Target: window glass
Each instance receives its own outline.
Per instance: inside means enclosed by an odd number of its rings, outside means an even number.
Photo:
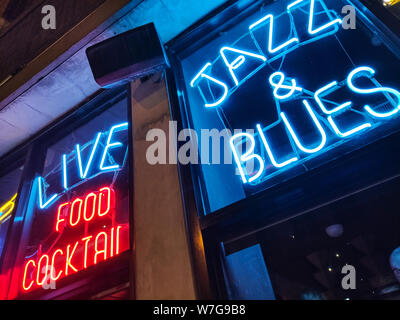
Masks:
[[[95,268],[129,249],[129,183],[127,101],[125,98],[101,114],[48,148],[42,173],[35,181],[32,196],[34,207],[34,219],[28,245],[25,254],[24,266],[20,281],[20,291],[24,293],[56,287],[58,282],[86,270]]]
[[[363,192],[325,207],[292,219],[242,239],[225,244],[225,259],[233,261],[235,256],[242,256],[241,263],[227,265],[230,274],[240,274],[245,272],[250,279],[239,283],[235,277],[227,278],[228,287],[236,286],[236,292],[251,292],[247,284],[254,284],[259,296],[269,296],[272,288],[276,299],[286,300],[369,299],[400,299],[400,291],[400,218],[398,214],[397,198],[400,182],[396,180]]]
[[[23,167],[18,167],[6,175],[0,177],[0,256],[1,256],[4,246],[8,230],[12,216],[15,211],[15,202],[19,185]]]
[[[228,25],[209,42],[181,59],[185,89],[183,113],[189,125],[198,135],[202,163],[197,170],[200,203],[206,215],[265,189],[313,169],[398,130],[399,126],[400,85],[399,81],[400,63],[397,49],[354,5],[360,2],[340,0],[317,0],[285,1],[281,0],[262,6],[240,22]],[[213,135],[222,145],[211,144],[210,137],[203,134],[204,129],[215,130],[220,135]]]

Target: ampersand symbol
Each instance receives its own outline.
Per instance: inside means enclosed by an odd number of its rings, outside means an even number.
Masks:
[[[274,90],[273,92],[275,97],[280,100],[286,99],[292,96],[295,92],[296,91],[302,92],[303,90],[302,88],[298,87],[295,79],[291,79],[292,86],[284,84],[285,80],[285,76],[284,73],[280,72],[275,72],[270,76],[269,81]],[[282,91],[288,92],[285,94],[278,94]],[[275,80],[278,78],[277,82]]]

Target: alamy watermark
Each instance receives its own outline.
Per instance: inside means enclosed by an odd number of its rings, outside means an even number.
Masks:
[[[43,5],[41,12],[44,16],[45,17],[42,17],[41,25],[44,30],[55,30],[56,28],[56,10],[54,6],[52,5],[45,5],[44,7]]]

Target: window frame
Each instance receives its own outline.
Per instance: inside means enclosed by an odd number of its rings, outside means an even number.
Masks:
[[[73,298],[84,299],[121,284],[121,280],[130,283],[130,295],[134,299],[133,274],[131,270],[134,266],[131,257],[134,247],[133,218],[133,139],[131,127],[132,123],[131,92],[129,84],[110,89],[102,89],[73,109],[50,124],[33,137],[11,151],[0,159],[0,168],[6,168],[17,159],[24,162],[24,168],[18,190],[18,196],[16,200],[14,214],[11,221],[0,263],[0,273],[6,277],[7,286],[4,299],[69,299]],[[130,249],[107,262],[94,268],[82,271],[59,281],[59,288],[46,292],[42,290],[26,294],[20,295],[16,286],[11,284],[20,278],[13,272],[15,268],[22,265],[23,255],[33,222],[33,210],[28,210],[31,190],[36,176],[42,171],[48,148],[63,137],[92,120],[123,99],[127,100],[127,122],[129,122],[128,138],[129,194],[129,233]],[[98,282],[99,277],[105,273],[115,275],[110,279]],[[24,160],[23,154],[27,154]]]
[[[191,247],[197,287],[201,298],[228,299],[228,293],[225,283],[221,256],[223,250],[220,245],[225,241],[232,241],[245,235],[252,234],[297,216],[311,212],[320,207],[367,189],[389,182],[393,179],[400,179],[400,169],[389,172],[391,161],[382,162],[384,170],[369,181],[364,181],[363,185],[356,186],[341,197],[324,199],[318,203],[312,203],[307,206],[303,204],[308,201],[302,199],[303,206],[299,208],[297,204],[286,207],[279,205],[274,214],[260,214],[267,203],[274,205],[274,199],[283,193],[291,191],[295,192],[298,185],[307,185],[309,190],[320,180],[332,176],[338,168],[345,168],[349,165],[355,165],[371,153],[383,150],[388,154],[394,151],[390,148],[395,143],[400,144],[400,132],[397,132],[342,157],[335,162],[328,162],[320,167],[269,188],[207,215],[204,215],[200,198],[201,190],[197,179],[203,179],[199,171],[198,165],[178,165],[180,176],[183,200]],[[192,124],[188,123],[184,113],[188,104],[186,86],[184,82],[182,66],[180,60],[218,36],[218,32],[223,31],[238,20],[256,11],[258,7],[272,2],[272,0],[231,0],[215,10],[167,44],[167,52],[172,68],[167,74],[170,105],[173,120],[178,123],[178,131],[187,128],[192,128]],[[363,8],[364,19],[369,23],[373,23],[381,30],[390,46],[400,53],[400,22],[384,8],[367,0],[351,0],[359,9]],[[200,248],[196,244],[196,240],[201,235],[204,246]],[[360,173],[369,174],[372,167],[365,167]],[[206,285],[202,279],[209,278]],[[395,159],[400,162],[400,154]],[[373,165],[377,168],[377,160]]]

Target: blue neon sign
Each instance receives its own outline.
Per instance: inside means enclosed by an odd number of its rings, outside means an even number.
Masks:
[[[327,152],[334,154],[332,150],[350,151],[358,146],[362,146],[378,138],[374,132],[386,132],[381,127],[393,131],[400,109],[400,82],[395,78],[400,70],[398,54],[376,36],[381,32],[370,24],[363,24],[362,13],[358,11],[357,30],[345,30],[342,26],[341,8],[353,2],[346,0],[280,0],[264,7],[202,48],[184,61],[184,72],[188,87],[188,98],[194,129],[203,129],[208,122],[233,131],[229,143],[236,171],[232,173],[244,185],[258,185],[294,168],[303,166]],[[237,129],[245,130],[252,129],[253,133],[233,132]],[[248,168],[250,161],[255,165]]]
[[[77,186],[94,177],[106,173],[121,170],[125,165],[127,158],[127,147],[115,137],[116,133],[126,131],[129,126],[127,122],[112,126],[107,132],[98,132],[93,140],[90,141],[83,146],[77,144],[70,154],[66,154],[62,155],[60,165],[51,174],[58,171],[61,177],[60,191],[48,196],[46,191],[49,187],[46,182],[46,177],[37,177],[36,182],[38,193],[38,207],[43,210],[49,208],[67,192],[73,189]],[[75,183],[70,185],[71,175],[69,169],[73,168],[77,169],[78,175],[78,179],[75,178]],[[123,163],[117,162],[113,153],[114,148],[116,152],[124,152]],[[83,154],[88,154],[87,159],[83,157]],[[95,165],[97,159],[98,166]]]

